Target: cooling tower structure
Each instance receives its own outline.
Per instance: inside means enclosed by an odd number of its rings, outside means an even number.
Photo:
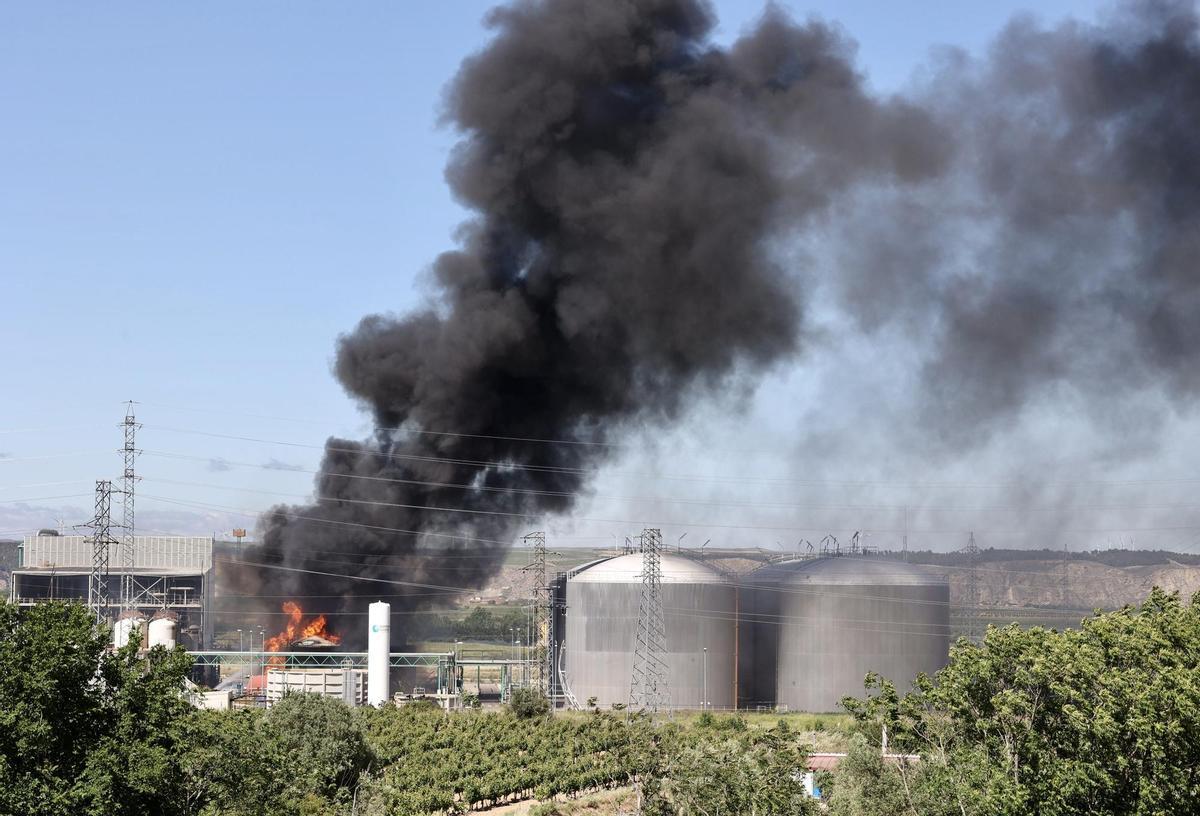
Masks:
[[[745,688],[747,704],[770,704],[790,710],[825,712],[840,711],[839,701],[846,696],[863,696],[865,674],[873,671],[894,682],[899,690],[905,691],[920,671],[931,675],[947,662],[950,641],[949,588],[946,578],[900,561],[866,557],[829,557],[772,564],[749,575],[742,584],[742,603],[754,668]]]
[[[661,595],[664,614],[669,708],[703,709],[706,690],[708,708],[729,709],[735,705],[736,619],[736,589],[725,577],[708,567],[684,557],[666,554],[661,556]],[[592,565],[566,578],[565,597],[567,608],[562,662],[571,695],[581,705],[594,696],[599,707],[629,703],[642,585],[642,554],[618,556]]]

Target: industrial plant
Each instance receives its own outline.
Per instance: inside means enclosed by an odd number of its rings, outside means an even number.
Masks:
[[[176,628],[180,643],[190,649],[204,649],[211,643],[213,630],[211,611],[214,587],[213,556],[214,542],[211,537],[155,536],[132,536],[132,566],[122,573],[122,583],[127,594],[127,602],[108,594],[93,607],[99,617],[137,621],[143,624],[155,618],[168,618]],[[111,539],[96,548],[90,537],[82,535],[64,535],[53,529],[44,529],[33,535],[27,535],[18,548],[17,565],[11,576],[10,601],[23,606],[50,600],[89,602],[89,590],[95,596],[94,566],[96,562],[120,564],[122,541]]]
[[[862,695],[865,675],[873,671],[906,688],[921,672],[931,676],[946,663],[951,639],[949,586],[945,577],[895,559],[856,553],[820,555],[777,561],[742,575],[727,573],[683,554],[661,552],[661,532],[649,528],[642,534],[638,551],[599,559],[561,573],[543,585],[529,616],[546,624],[534,629],[533,639],[506,657],[470,657],[459,652],[393,652],[391,606],[375,601],[360,620],[366,634],[367,652],[339,651],[336,642],[310,633],[325,628],[321,615],[286,632],[288,638],[264,640],[261,647],[231,651],[196,650],[197,664],[229,670],[219,688],[255,696],[268,705],[290,691],[318,693],[360,706],[427,698],[452,709],[489,687],[503,701],[519,686],[540,689],[557,707],[651,710],[721,710],[836,711],[843,696]],[[483,671],[495,682],[481,683]]]
[[[305,614],[302,593],[281,603],[282,612],[266,613],[269,594],[245,589],[281,587],[269,579],[240,585],[250,567],[272,569],[269,549],[248,561],[239,535],[237,550],[217,559],[215,538],[135,535],[136,421],[131,403],[123,422],[125,467],[119,489],[106,479],[96,482],[95,516],[83,526],[88,535],[45,529],[23,538],[11,580],[10,600],[22,607],[56,599],[86,603],[96,620],[112,625],[112,647],[183,648],[193,657],[193,700],[210,708],[273,704],[290,692],[314,693],[362,706],[427,698],[448,709],[489,699],[504,703],[518,687],[539,690],[554,706],[573,709],[835,711],[844,697],[863,693],[864,678],[873,671],[906,688],[920,673],[932,675],[947,662],[950,642],[950,596],[947,578],[903,561],[866,554],[856,536],[848,552],[835,545],[806,555],[779,555],[757,569],[733,571],[684,553],[664,551],[660,529],[648,528],[624,550],[551,576],[544,531],[526,534],[532,592],[526,630],[505,654],[468,654],[457,648],[440,651],[392,651],[414,606],[401,594],[399,607],[370,597],[370,583],[338,596],[337,626],[330,625],[325,613]],[[440,586],[425,606],[448,608],[457,593]],[[377,579],[368,563],[358,575],[314,574],[342,579]],[[120,523],[111,518],[114,495],[122,501]],[[283,625],[263,624],[265,613],[285,616]],[[213,617],[223,615],[219,634]]]

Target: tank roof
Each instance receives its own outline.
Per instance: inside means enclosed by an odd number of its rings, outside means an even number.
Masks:
[[[751,582],[758,575],[789,583],[805,583],[855,585],[892,585],[907,586],[930,585],[945,585],[948,581],[943,575],[902,561],[884,558],[860,556],[843,556],[796,560],[768,565],[751,575]]]
[[[618,556],[593,564],[568,579],[572,583],[642,583],[643,557],[641,553]],[[661,557],[662,583],[726,583],[725,578],[708,566],[687,557],[662,553]]]

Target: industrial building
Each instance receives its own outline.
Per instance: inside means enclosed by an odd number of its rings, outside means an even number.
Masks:
[[[211,643],[212,629],[211,605],[213,588],[213,538],[138,535],[133,538],[134,556],[132,575],[133,600],[130,609],[121,610],[117,597],[110,598],[110,606],[103,611],[108,619],[117,619],[123,611],[128,619],[138,615],[145,620],[166,615],[175,622],[178,642],[189,649],[204,649]],[[26,536],[18,549],[18,563],[11,576],[10,600],[23,606],[52,600],[65,600],[86,603],[88,599],[88,581],[93,561],[92,539],[81,535],[61,535],[50,529],[36,534]],[[120,564],[119,542],[109,544],[109,564]],[[119,584],[119,577],[115,571],[110,574],[110,585]]]

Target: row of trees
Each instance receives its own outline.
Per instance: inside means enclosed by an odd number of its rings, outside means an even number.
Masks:
[[[868,678],[869,699],[843,701],[859,722],[864,735],[832,781],[832,812],[846,816],[1017,814],[1135,814],[1142,816],[1196,812],[1200,798],[1200,596],[1189,603],[1156,589],[1143,605],[1089,617],[1078,630],[1057,631],[1011,627],[989,629],[981,647],[962,642],[953,649],[948,666],[931,679],[922,677],[911,692],[903,695],[882,678]],[[920,754],[917,762],[883,762],[878,745],[886,732],[891,750]]]
[[[47,604],[23,610],[0,604],[0,814],[118,816],[220,814],[413,814],[463,811],[475,803],[634,784],[644,813],[659,816],[815,813],[800,784],[806,749],[783,722],[768,732],[745,727],[739,718],[705,716],[691,726],[596,711],[579,717],[549,717],[541,700],[522,698],[517,711],[446,713],[432,706],[352,710],[335,700],[305,695],[288,697],[267,711],[204,712],[193,709],[180,693],[189,664],[184,652],[107,650],[107,636],[79,606]],[[904,695],[882,678],[869,678],[867,698],[845,700],[861,731],[837,773],[824,781],[830,810],[839,816],[1021,814],[1168,814],[1193,812],[1200,797],[1200,606],[1156,590],[1142,606],[1089,617],[1077,631],[991,628],[981,645],[957,644],[947,667]],[[891,751],[920,757],[901,761],[880,757],[884,733]]]

